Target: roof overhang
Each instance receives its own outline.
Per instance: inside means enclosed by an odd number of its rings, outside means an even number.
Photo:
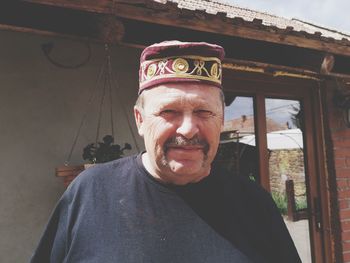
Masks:
[[[255,19],[251,22],[238,18],[228,18],[225,13],[209,14],[204,11],[196,10],[179,9],[176,4],[172,2],[167,2],[164,4],[153,1],[141,0],[101,0],[97,1],[87,0],[74,1],[68,0],[24,0],[23,2],[57,7],[107,15],[111,15],[116,17],[125,18],[164,25],[173,26],[231,36],[287,45],[304,48],[314,49],[335,54],[350,56],[350,43],[347,39],[341,40],[336,40],[332,38],[323,37],[317,32],[313,35],[306,32],[301,32],[269,26],[263,25],[261,20]]]
[[[320,74],[320,67],[327,54],[334,54],[336,62],[332,74],[341,77],[350,75],[350,42],[346,40],[340,40],[324,37],[317,33],[313,34],[263,25],[261,20],[246,21],[241,18],[228,18],[225,13],[211,14],[204,11],[178,8],[177,4],[168,1],[164,4],[149,0],[75,0],[24,0],[11,3],[0,10],[0,29],[6,29],[24,32],[32,32],[45,35],[57,35],[107,43],[123,44],[140,47],[165,39],[178,37],[191,40],[204,39],[216,42],[224,46],[232,63],[229,67],[242,61],[249,62],[251,70],[253,62],[255,68],[270,67],[274,64],[276,69],[281,66],[296,71],[317,78]],[[236,52],[235,47],[247,48]],[[272,54],[267,59],[264,54]],[[237,56],[237,54],[246,54],[246,56]],[[289,62],[283,64],[283,60]],[[328,71],[326,75],[331,75]]]

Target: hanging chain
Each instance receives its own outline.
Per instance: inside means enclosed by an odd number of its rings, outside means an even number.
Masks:
[[[108,79],[109,94],[110,102],[110,114],[111,130],[111,134],[113,138],[115,138],[114,125],[113,107],[113,101],[112,97],[113,97],[112,91],[112,87],[110,77]]]
[[[65,166],[69,165],[72,155],[83,126],[88,115],[88,111],[91,105],[97,94],[98,88],[103,76],[104,86],[103,84],[102,96],[100,102],[97,128],[95,140],[95,145],[97,145],[101,124],[103,105],[105,100],[106,94],[106,88],[108,85],[108,91],[110,106],[110,114],[111,130],[113,138],[115,138],[113,108],[113,99],[112,86],[115,86],[116,90],[117,96],[118,101],[121,106],[126,120],[135,146],[138,152],[140,151],[140,147],[138,145],[135,134],[132,128],[131,122],[128,116],[126,108],[121,98],[119,90],[119,86],[117,80],[113,78],[112,72],[114,71],[112,69],[111,58],[108,44],[105,45],[106,58],[100,69],[99,73],[94,86],[91,90],[89,99],[87,105],[86,109],[78,127],[78,129],[73,141],[73,143],[69,152],[67,160],[65,162]]]
[[[77,143],[77,141],[81,132],[81,130],[83,126],[88,115],[88,111],[97,93],[98,87],[105,70],[106,66],[106,60],[101,68],[97,78],[94,85],[91,90],[90,95],[85,112],[84,113],[79,125],[78,128],[76,135],[74,138],[73,143],[70,150],[66,161],[65,162],[65,166],[69,165],[72,155],[72,154]]]
[[[109,90],[110,106],[110,112],[111,130],[111,134],[114,139],[115,137],[114,129],[114,125],[113,106],[113,95],[112,91],[111,74],[112,73],[111,68],[111,58],[108,44],[105,44],[105,49],[107,56],[107,66],[109,74],[108,75],[108,86]]]
[[[117,80],[118,79],[113,78],[112,71],[113,73],[111,61],[109,59],[109,63],[108,67],[109,71],[109,75],[111,76],[112,83],[115,88],[117,95],[117,97],[118,101],[122,108],[123,112],[124,115],[127,122],[128,126],[130,132],[135,146],[138,152],[140,151],[140,147],[139,147],[137,142],[136,137],[132,128],[132,126],[129,118],[127,112],[126,108],[123,101],[122,101],[119,90],[119,86]]]
[[[97,146],[99,134],[100,129],[101,125],[102,114],[103,108],[105,97],[106,91],[107,75],[105,75],[104,78],[104,83],[102,91],[102,94],[100,102],[99,109],[98,119],[96,135],[95,140],[95,145]]]

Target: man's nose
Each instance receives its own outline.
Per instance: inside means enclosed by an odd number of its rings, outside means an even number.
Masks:
[[[199,130],[196,122],[193,116],[189,114],[184,116],[183,117],[177,129],[177,133],[183,136],[188,139],[190,139],[194,137],[198,132]]]

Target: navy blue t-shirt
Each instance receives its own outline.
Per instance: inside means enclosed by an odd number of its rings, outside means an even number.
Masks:
[[[184,186],[174,186],[162,184],[149,175],[142,164],[141,154],[89,168],[76,178],[61,198],[53,213],[42,238],[31,260],[32,263],[85,262],[118,262],[122,263],[155,262],[193,263],[218,262],[222,263],[231,262],[243,263],[256,262],[299,262],[297,253],[283,222],[271,203],[267,194],[253,183],[241,179],[235,180],[214,168],[209,176],[198,183]],[[257,218],[244,218],[260,214],[262,222],[252,226],[247,225],[261,220]],[[263,233],[256,230],[266,223]],[[273,231],[272,237],[265,236],[267,231]]]

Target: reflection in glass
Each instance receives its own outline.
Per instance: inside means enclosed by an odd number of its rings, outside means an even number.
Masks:
[[[217,162],[219,162],[227,168],[233,174],[240,174],[246,176],[255,181],[259,181],[257,151],[255,145],[255,138],[253,98],[252,97],[230,96],[229,93],[226,97],[225,118],[224,127],[221,136],[221,141],[216,159]]]
[[[269,152],[269,173],[271,193],[280,211],[283,215],[290,232],[303,262],[311,262],[310,243],[308,224],[307,203],[307,195],[305,179],[303,135],[303,117],[300,102],[296,100],[272,99],[265,99],[266,114],[267,144]]]

